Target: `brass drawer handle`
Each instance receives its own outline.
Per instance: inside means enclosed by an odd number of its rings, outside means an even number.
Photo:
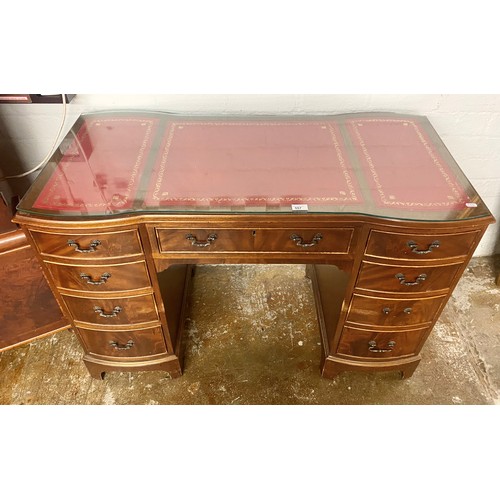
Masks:
[[[119,306],[114,307],[112,312],[111,313],[107,313],[100,307],[95,305],[94,310],[94,311],[99,314],[99,316],[106,318],[112,318],[117,316],[122,310],[123,309]]]
[[[88,248],[81,248],[79,244],[74,240],[68,240],[67,242],[68,246],[74,247],[74,251],[81,253],[88,253],[95,252],[97,247],[101,244],[101,240],[92,240]]]
[[[377,342],[372,340],[368,342],[370,352],[379,353],[391,352],[397,343],[394,341],[389,341],[387,345],[389,347],[385,349],[381,349],[377,348]]]
[[[206,240],[204,242],[203,240],[199,241],[196,236],[190,233],[191,234],[187,234],[185,238],[189,241],[190,241],[192,246],[201,247],[206,247],[210,246],[212,242],[213,242],[217,239],[217,235],[214,233],[209,234]]]
[[[93,280],[90,275],[89,275],[85,273],[80,273],[80,278],[88,284],[91,285],[104,285],[111,276],[112,275],[109,273],[103,273],[100,278],[99,280]]]
[[[401,273],[399,273],[394,276],[399,280],[400,284],[407,286],[414,286],[419,284],[424,281],[427,277],[427,275],[423,273],[418,276],[415,280],[416,281],[407,281],[405,275]]]
[[[125,344],[121,344],[115,341],[111,341],[109,342],[110,346],[118,350],[127,350],[131,349],[134,345],[134,341],[130,340]]]
[[[420,250],[418,249],[418,245],[417,243],[413,241],[409,241],[408,240],[407,245],[412,251],[412,252],[420,255],[425,254],[431,253],[434,248],[439,248],[440,244],[440,240],[435,240],[428,246],[427,250]]]
[[[391,309],[388,307],[384,307],[382,310],[383,313],[387,315],[391,312]],[[410,307],[408,307],[403,310],[403,311],[405,314],[409,314],[412,312],[412,308]]]
[[[304,242],[302,237],[301,237],[296,234],[291,234],[290,239],[294,241],[298,247],[311,247],[316,245],[321,241],[323,237],[321,233],[316,233],[313,237],[311,241],[306,243]]]

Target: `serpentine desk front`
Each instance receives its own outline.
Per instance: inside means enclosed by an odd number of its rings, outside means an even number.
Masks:
[[[38,256],[51,289],[85,350],[84,361],[93,376],[99,378],[109,370],[166,370],[174,377],[182,374],[182,333],[192,267],[196,264],[231,263],[304,263],[314,289],[322,345],[321,374],[329,378],[345,370],[396,370],[409,377],[420,362],[420,350],[493,217],[425,117],[383,113],[362,113],[333,116],[252,117],[244,116],[183,116],[160,112],[116,111],[81,115],[19,205],[15,221],[21,225]]]

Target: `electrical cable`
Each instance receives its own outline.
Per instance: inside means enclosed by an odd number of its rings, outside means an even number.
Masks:
[[[20,174],[15,175],[11,175],[0,178],[0,182],[8,179],[21,178],[29,175],[39,169],[43,167],[48,160],[49,160],[56,148],[59,143],[59,139],[65,123],[66,118],[67,106],[66,95],[61,93],[62,99],[63,109],[61,123],[57,135],[51,148],[48,153],[40,163],[28,171]]]

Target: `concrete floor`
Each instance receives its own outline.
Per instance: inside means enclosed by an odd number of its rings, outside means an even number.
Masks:
[[[163,372],[109,373],[102,382],[92,379],[81,361],[82,349],[72,334],[67,331],[0,354],[0,403],[6,405],[85,404],[90,405],[249,404],[352,404],[488,405],[500,403],[500,287],[494,284],[500,262],[498,258],[475,258],[462,278],[422,351],[422,360],[413,377],[402,381],[397,373],[366,374],[362,373],[344,373],[334,380],[322,379],[319,374],[320,342],[311,286],[302,266],[280,265],[240,266],[202,266],[197,268],[186,330],[185,373],[180,379],[171,380]]]

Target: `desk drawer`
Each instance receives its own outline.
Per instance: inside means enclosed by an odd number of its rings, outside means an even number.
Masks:
[[[475,231],[451,234],[436,234],[410,233],[406,234],[402,233],[385,232],[376,230],[372,230],[370,233],[365,254],[374,256],[401,259],[410,259],[414,260],[423,259],[438,259],[454,257],[464,257],[468,255],[473,244],[481,231]]]
[[[408,299],[399,299],[372,297],[358,294],[354,294],[348,312],[347,321],[368,325],[391,326],[407,326],[429,322],[431,322],[442,304],[446,296],[442,295],[437,297]]]
[[[104,233],[57,233],[41,232],[29,230],[41,254],[74,259],[101,259],[105,258],[138,255],[142,255],[142,249],[137,230],[132,230]]]
[[[157,228],[156,232],[160,253],[177,252],[281,252],[333,253],[344,254],[349,253],[354,232],[354,228],[329,228],[285,229],[281,228],[229,229],[214,228],[196,229],[169,229]]]
[[[93,297],[89,298],[85,297],[78,297],[61,294],[64,301],[72,313],[75,322],[81,322],[102,325],[120,325],[137,324],[158,321],[158,315],[155,302],[152,294],[140,295],[129,297],[109,298]]]
[[[341,336],[337,352],[350,357],[359,358],[384,359],[408,356],[418,353],[419,348],[425,337],[428,329],[419,329],[403,331],[373,331],[349,327],[345,327]]]
[[[157,327],[141,330],[134,330],[130,331],[124,330],[103,331],[79,328],[78,332],[87,352],[92,354],[114,358],[119,357],[143,357],[167,352],[167,350],[161,327]]]
[[[46,264],[57,286],[60,288],[72,290],[81,290],[91,292],[109,292],[125,290],[130,290],[149,287],[150,283],[145,261],[116,265],[103,265],[99,266],[83,265],[66,265],[48,262]]]
[[[232,229],[210,228],[192,229],[188,228],[182,229],[170,229],[156,228],[156,234],[160,253],[181,252],[183,253],[188,252],[227,252],[252,251],[254,244],[254,236],[252,230],[248,229]]]
[[[449,288],[462,264],[456,264],[436,266],[414,266],[392,265],[376,264],[363,261],[356,285],[358,289],[378,291],[409,293],[445,290]]]
[[[354,232],[354,228],[306,228],[288,229],[276,228],[274,229],[257,229],[255,232],[255,251],[276,252],[285,252],[330,253],[345,254],[349,253]]]

